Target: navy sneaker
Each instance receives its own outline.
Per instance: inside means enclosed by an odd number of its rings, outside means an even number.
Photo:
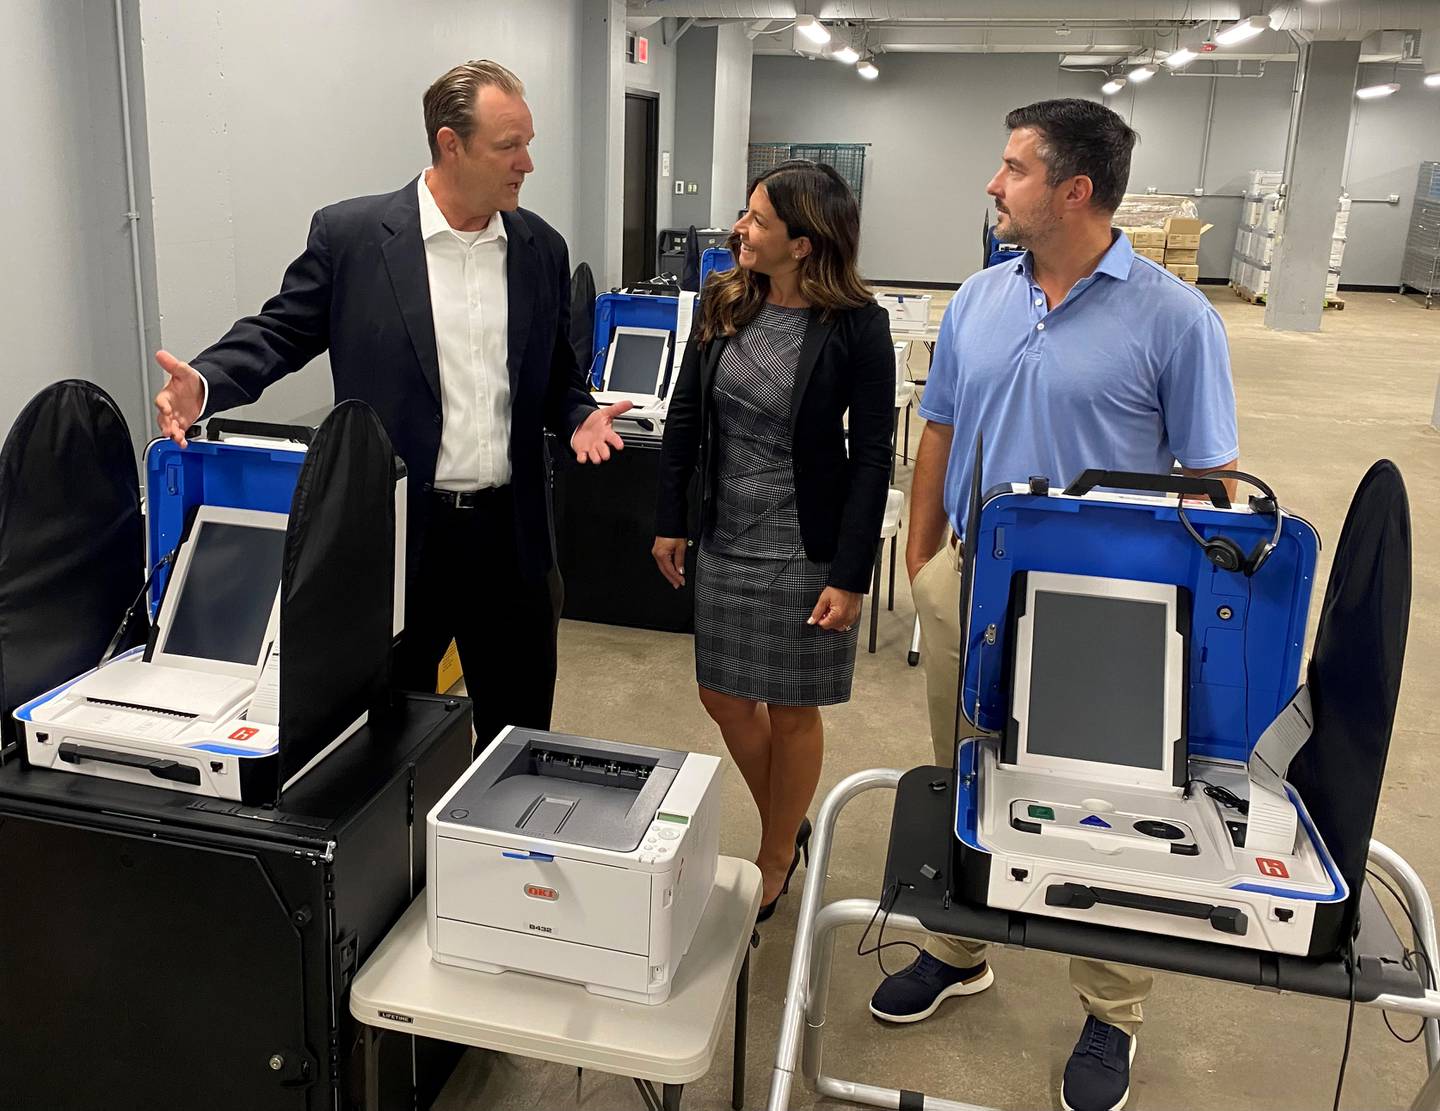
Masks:
[[[893,1023],[911,1023],[921,1021],[931,1016],[946,998],[976,994],[991,986],[995,978],[986,961],[968,968],[957,968],[923,951],[919,957],[902,971],[887,977],[872,996],[868,1009],[876,1018]]]
[[[1115,1026],[1089,1016],[1064,1071],[1061,1093],[1061,1104],[1064,1111],[1118,1111],[1127,1103],[1130,1083],[1130,1065],[1136,1053],[1136,1039]]]

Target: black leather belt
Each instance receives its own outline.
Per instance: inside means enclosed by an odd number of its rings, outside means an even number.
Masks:
[[[456,509],[475,509],[494,503],[496,499],[508,491],[508,487],[494,487],[471,491],[455,491],[432,488],[428,492],[431,499],[447,508]]]

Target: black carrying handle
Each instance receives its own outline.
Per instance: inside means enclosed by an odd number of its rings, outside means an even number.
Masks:
[[[215,417],[205,422],[205,440],[218,442],[223,434],[249,435],[296,442],[308,445],[312,443],[316,429],[307,426]]]
[[[76,764],[86,760],[101,763],[106,763],[148,771],[156,778],[198,786],[202,780],[199,769],[176,761],[117,752],[92,746],[65,742],[60,745],[58,754],[61,761],[70,764]]]
[[[1208,497],[1215,508],[1224,509],[1230,508],[1231,502],[1223,482],[1219,478],[1195,477],[1175,473],[1159,474],[1108,470],[1093,468],[1082,472],[1063,492],[1069,496],[1082,496],[1097,487],[1102,487],[1151,493],[1199,496]]]
[[[1241,909],[1071,883],[1048,885],[1045,900],[1047,905],[1084,910],[1100,904],[1207,921],[1216,931],[1237,936],[1245,936],[1248,930],[1248,918]]]

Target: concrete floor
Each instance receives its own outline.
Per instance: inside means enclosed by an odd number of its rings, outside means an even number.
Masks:
[[[1263,328],[1263,309],[1240,302],[1224,288],[1206,287],[1230,334],[1240,412],[1241,466],[1269,479],[1286,505],[1315,523],[1323,539],[1321,584],[1353,490],[1370,462],[1385,456],[1397,461],[1409,485],[1416,551],[1408,662],[1376,835],[1408,858],[1440,900],[1439,793],[1427,782],[1436,772],[1430,746],[1440,744],[1440,686],[1432,682],[1440,656],[1440,517],[1440,435],[1429,424],[1440,367],[1440,312],[1427,312],[1416,301],[1383,294],[1350,294],[1344,311],[1328,311],[1319,335],[1275,334]],[[996,986],[976,999],[950,1001],[928,1022],[897,1029],[874,1022],[864,1006],[879,977],[875,957],[854,956],[859,931],[840,932],[825,1043],[828,1063],[847,1079],[903,1087],[998,1108],[1056,1108],[1058,1078],[1084,1018],[1058,955],[1017,951],[995,952]],[[1135,1059],[1130,1107],[1140,1111],[1209,1105],[1243,1108],[1313,1108],[1330,1105],[1345,1031],[1345,1006],[1159,974]],[[695,698],[690,638],[568,621],[562,625],[555,729],[724,755],[720,738]],[[922,673],[904,663],[914,614],[902,571],[893,613],[881,612],[879,652],[859,655],[852,702],[826,712],[828,753],[820,793],[853,771],[878,766],[904,768],[930,760]],[[630,1080],[471,1051],[437,1105],[439,1111],[551,1108],[640,1109],[641,1103]],[[768,925],[753,959],[747,1107],[762,1107],[766,1098],[798,904],[798,882]],[[1360,1009],[1342,1105],[1352,1108],[1406,1107],[1424,1077],[1423,1049],[1394,1041],[1376,1011]],[[841,825],[827,890],[829,898],[878,895],[893,795],[875,792],[850,805]],[[753,855],[759,831],[739,773],[726,763],[722,853]],[[687,1088],[683,1106],[699,1111],[728,1108],[730,1036],[726,1031],[710,1075]],[[847,1106],[817,1099],[797,1078],[794,1108]],[[597,659],[609,660],[603,685],[587,683]],[[1396,1016],[1395,1028],[1409,1033],[1418,1020]],[[891,950],[886,962],[895,969],[910,956]],[[908,488],[909,470],[901,466],[896,485]],[[1316,587],[1310,630],[1324,594]]]

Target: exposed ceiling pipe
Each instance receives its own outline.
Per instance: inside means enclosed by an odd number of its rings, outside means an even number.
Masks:
[[[807,0],[797,3],[793,0],[628,0],[630,14],[750,20],[765,19],[793,19],[799,14],[812,14],[826,20],[966,19],[1055,22],[1061,13],[1067,21],[1106,20],[1129,22],[1233,20],[1250,13],[1251,5],[1240,0],[1067,0],[1060,14],[1054,0]]]
[[[1374,31],[1409,29],[1436,26],[1437,0],[1347,0],[1322,4],[1288,1],[1269,9],[1272,29],[1288,33],[1302,41],[1345,40],[1362,39]]]
[[[1255,13],[1257,6],[1268,12],[1275,28],[1307,38],[1358,38],[1377,30],[1434,26],[1437,0],[1335,0],[1321,4],[1290,0],[1259,1],[1253,0],[1067,0],[1060,12],[1054,0],[799,0],[646,0],[629,0],[628,9],[632,15],[656,15],[752,21],[762,19],[793,19],[799,14],[811,14],[827,20],[985,19],[1015,21],[1054,21],[1062,14],[1067,21],[1112,20],[1135,23],[1156,22],[1232,21]]]
[[[1169,75],[1176,78],[1185,77],[1191,77],[1215,79],[1226,78],[1259,79],[1265,76],[1266,63],[1262,60],[1259,64],[1258,72],[1247,72],[1242,69],[1243,63],[1237,61],[1234,72],[1218,71],[1209,72],[1197,71],[1190,67],[1174,71]]]
[[[795,0],[629,0],[627,7],[630,13],[636,15],[657,14],[663,16],[736,19],[748,22],[763,19],[794,19],[798,13]]]
[[[1052,0],[814,0],[808,9],[823,19],[900,20],[922,18],[981,18],[1054,21],[1060,14],[1070,21],[1101,19],[1141,22],[1156,21],[1233,20],[1252,13],[1250,7],[1239,0],[1067,0],[1061,5]]]

